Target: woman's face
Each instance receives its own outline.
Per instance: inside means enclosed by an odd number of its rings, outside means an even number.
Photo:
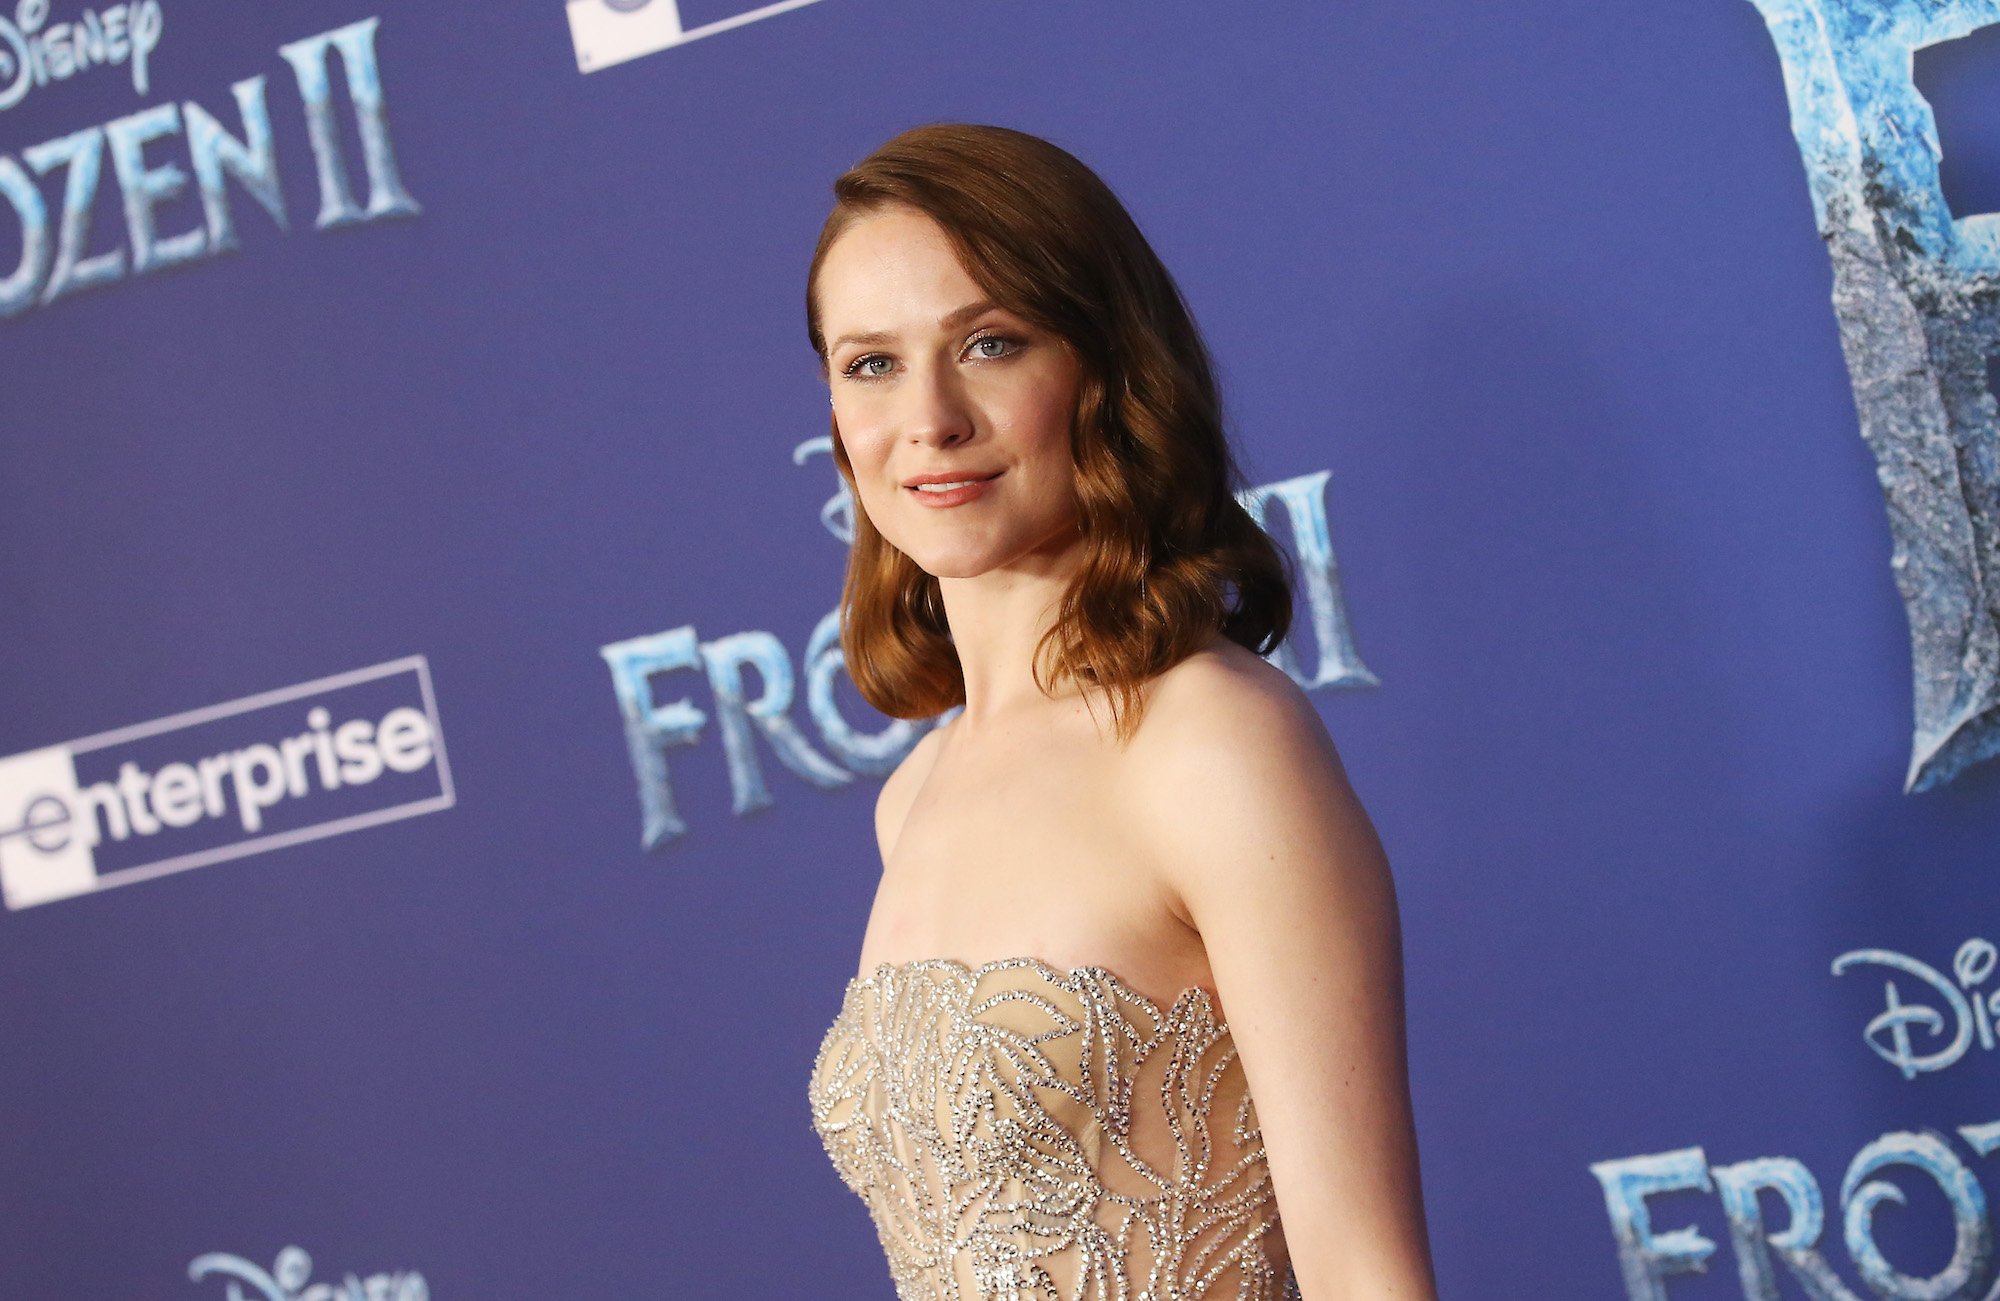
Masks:
[[[897,204],[862,214],[838,237],[822,261],[816,286],[837,432],[848,457],[862,508],[884,538],[934,577],[968,578],[1006,567],[1044,570],[1080,539],[1070,436],[1080,370],[1073,353],[1056,338],[992,303],[962,265],[940,225],[923,213]],[[915,486],[926,479],[962,484],[939,491]]]

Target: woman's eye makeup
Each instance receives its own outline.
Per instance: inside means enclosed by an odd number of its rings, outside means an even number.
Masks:
[[[843,369],[843,374],[848,377],[870,379],[880,377],[883,372],[875,371],[865,371],[864,367],[880,362],[886,363],[892,359],[880,354],[865,354],[849,362]]]
[[[999,360],[1013,355],[1026,346],[1023,341],[1010,335],[998,333],[983,333],[968,341],[963,355],[976,360]],[[872,353],[858,356],[844,366],[841,372],[845,377],[860,380],[872,380],[886,377],[894,363],[894,358],[884,354]],[[996,349],[989,349],[986,345],[1005,345]],[[879,365],[884,369],[871,369]]]
[[[1020,341],[1012,337],[997,333],[984,333],[972,339],[966,350],[983,360],[996,360],[1018,351],[1023,346]],[[977,351],[987,344],[1004,344],[1008,347],[1003,351]]]
[[[997,332],[981,332],[966,344],[966,355],[983,362],[994,362],[1015,354],[1027,346],[1029,341],[1012,334],[1001,334]],[[1005,344],[999,348],[988,348],[987,344]]]

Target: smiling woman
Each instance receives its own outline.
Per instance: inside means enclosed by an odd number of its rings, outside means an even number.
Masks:
[[[964,702],[964,680],[948,652],[938,581],[949,576],[912,551],[927,538],[893,539],[898,493],[881,499],[882,463],[856,475],[855,455],[887,456],[903,421],[963,417],[967,404],[991,406],[1001,437],[970,446],[940,429],[934,451],[895,451],[898,487],[924,475],[996,470],[978,461],[1015,442],[1022,462],[1010,499],[1055,515],[1070,510],[1086,544],[1076,581],[1045,641],[1053,672],[1098,683],[1122,729],[1136,726],[1141,682],[1196,650],[1219,627],[1232,641],[1265,653],[1282,640],[1291,616],[1290,589],[1279,553],[1231,494],[1240,477],[1228,451],[1207,352],[1173,282],[1118,199],[1084,164],[1047,142],[1002,128],[939,125],[905,132],[841,178],[808,275],[808,331],[832,387],[835,459],[861,504],[844,602],[850,670],[869,701],[896,717],[925,717]],[[941,543],[990,535],[992,513],[927,534]],[[952,366],[935,364],[948,347]]]
[[[827,351],[840,459],[860,498],[861,520],[933,579],[969,577],[1055,543],[1058,550],[1078,533],[1080,517],[1071,468],[1070,429],[1080,371],[1076,357],[1057,335],[991,300],[965,274],[942,227],[915,208],[892,206],[853,221],[818,270],[821,282],[864,319],[894,323],[894,329],[841,334]],[[977,502],[983,509],[940,513]],[[991,432],[974,438],[975,424]]]
[[[926,736],[884,784],[875,813],[883,869],[855,975],[813,1064],[812,1120],[839,1174],[870,1209],[902,1301],[1020,1298],[1433,1297],[1404,1051],[1399,922],[1385,856],[1316,711],[1291,679],[1263,659],[1286,635],[1292,596],[1281,554],[1242,508],[1206,348],[1174,283],[1116,197],[1084,164],[1045,140],[995,126],[933,125],[900,134],[842,177],[808,275],[808,328],[830,389],[835,459],[855,498],[855,535],[842,600],[842,653],[865,699],[893,717],[959,716]]]

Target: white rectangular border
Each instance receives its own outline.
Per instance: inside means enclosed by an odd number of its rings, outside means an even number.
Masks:
[[[78,754],[185,728],[301,698],[408,672],[416,673],[430,729],[441,793],[416,801],[250,839],[98,875],[91,893],[322,838],[454,807],[455,793],[426,657],[416,655],[81,738],[62,747]]]
[[[780,0],[719,20],[684,29],[680,27],[677,6],[623,13],[609,8],[599,0],[568,0],[566,10],[579,71],[587,74],[820,2],[816,0]]]
[[[424,679],[426,704],[430,703],[427,661],[420,654],[319,679],[88,736],[62,745],[73,753],[82,753],[278,704],[301,697],[390,676],[398,672],[415,671]]]

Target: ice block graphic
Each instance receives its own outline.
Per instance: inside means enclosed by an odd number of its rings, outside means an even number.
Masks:
[[[2000,214],[1951,214],[1939,184],[1940,147],[1931,110],[1912,80],[1912,51],[2000,22],[2000,0],[1752,0],[1766,21],[1782,63],[1795,138],[1803,158],[1820,233],[1832,257],[1834,307],[1863,436],[1874,455],[1893,536],[1891,568],[1908,616],[1912,643],[1914,735],[1903,789],[1910,793],[1938,786],[2000,751],[2000,421],[1988,369],[2000,352]]]

